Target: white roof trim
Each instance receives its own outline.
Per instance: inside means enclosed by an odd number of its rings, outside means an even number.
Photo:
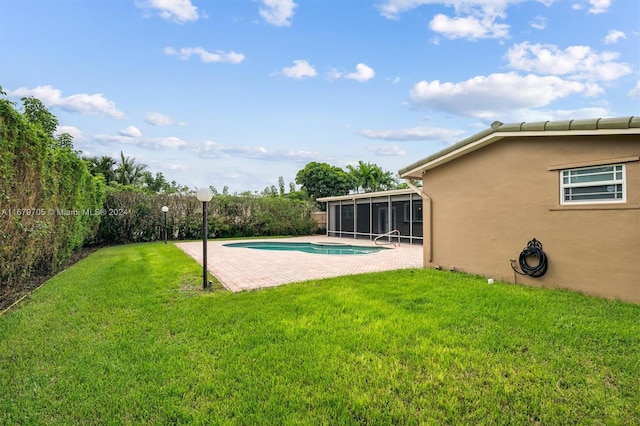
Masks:
[[[360,199],[367,198],[375,198],[392,196],[397,195],[407,195],[415,192],[410,188],[404,188],[402,189],[398,189],[382,191],[350,194],[341,196],[323,197],[316,199],[316,201],[324,202],[339,201]]]

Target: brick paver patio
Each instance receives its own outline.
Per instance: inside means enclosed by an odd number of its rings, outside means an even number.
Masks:
[[[228,289],[235,292],[271,287],[294,282],[371,272],[410,268],[422,268],[422,245],[413,245],[403,244],[399,247],[387,246],[389,249],[367,255],[335,255],[313,254],[294,251],[273,251],[234,247],[224,247],[232,241],[214,241],[207,243],[207,269]],[[283,239],[264,239],[251,241],[279,241],[329,243],[342,243],[351,245],[374,246],[373,241],[321,236],[308,236]],[[202,264],[202,241],[198,242],[176,243],[179,248]]]

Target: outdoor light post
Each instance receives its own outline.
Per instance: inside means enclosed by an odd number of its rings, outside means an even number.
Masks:
[[[169,209],[167,206],[163,206],[162,209],[162,210],[164,217],[164,239],[165,245],[167,242],[167,213]]]
[[[207,222],[207,203],[213,198],[213,194],[209,187],[203,187],[197,190],[196,195],[198,200],[202,202],[203,208],[203,289],[207,289],[208,285],[207,274],[207,235],[208,231]]]

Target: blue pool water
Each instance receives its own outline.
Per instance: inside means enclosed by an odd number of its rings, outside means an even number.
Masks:
[[[320,254],[347,255],[358,255],[374,253],[387,249],[382,247],[369,247],[355,246],[343,244],[331,244],[300,242],[239,242],[224,244],[225,247],[237,247],[277,251],[299,251],[307,253]]]

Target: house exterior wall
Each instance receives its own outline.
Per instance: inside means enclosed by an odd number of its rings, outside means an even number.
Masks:
[[[640,154],[640,138],[636,135],[546,137],[515,137],[502,140],[428,171],[423,174],[423,187],[431,202],[425,200],[424,242],[425,266],[439,266],[511,282],[529,285],[570,289],[594,295],[640,303],[640,161],[635,160]],[[564,206],[560,204],[560,170],[598,161],[617,163],[622,158],[626,166],[626,202],[619,204],[594,204],[579,206]],[[534,238],[541,242],[549,262],[548,272],[540,278],[516,275],[511,268],[509,259],[517,259],[529,241]]]

